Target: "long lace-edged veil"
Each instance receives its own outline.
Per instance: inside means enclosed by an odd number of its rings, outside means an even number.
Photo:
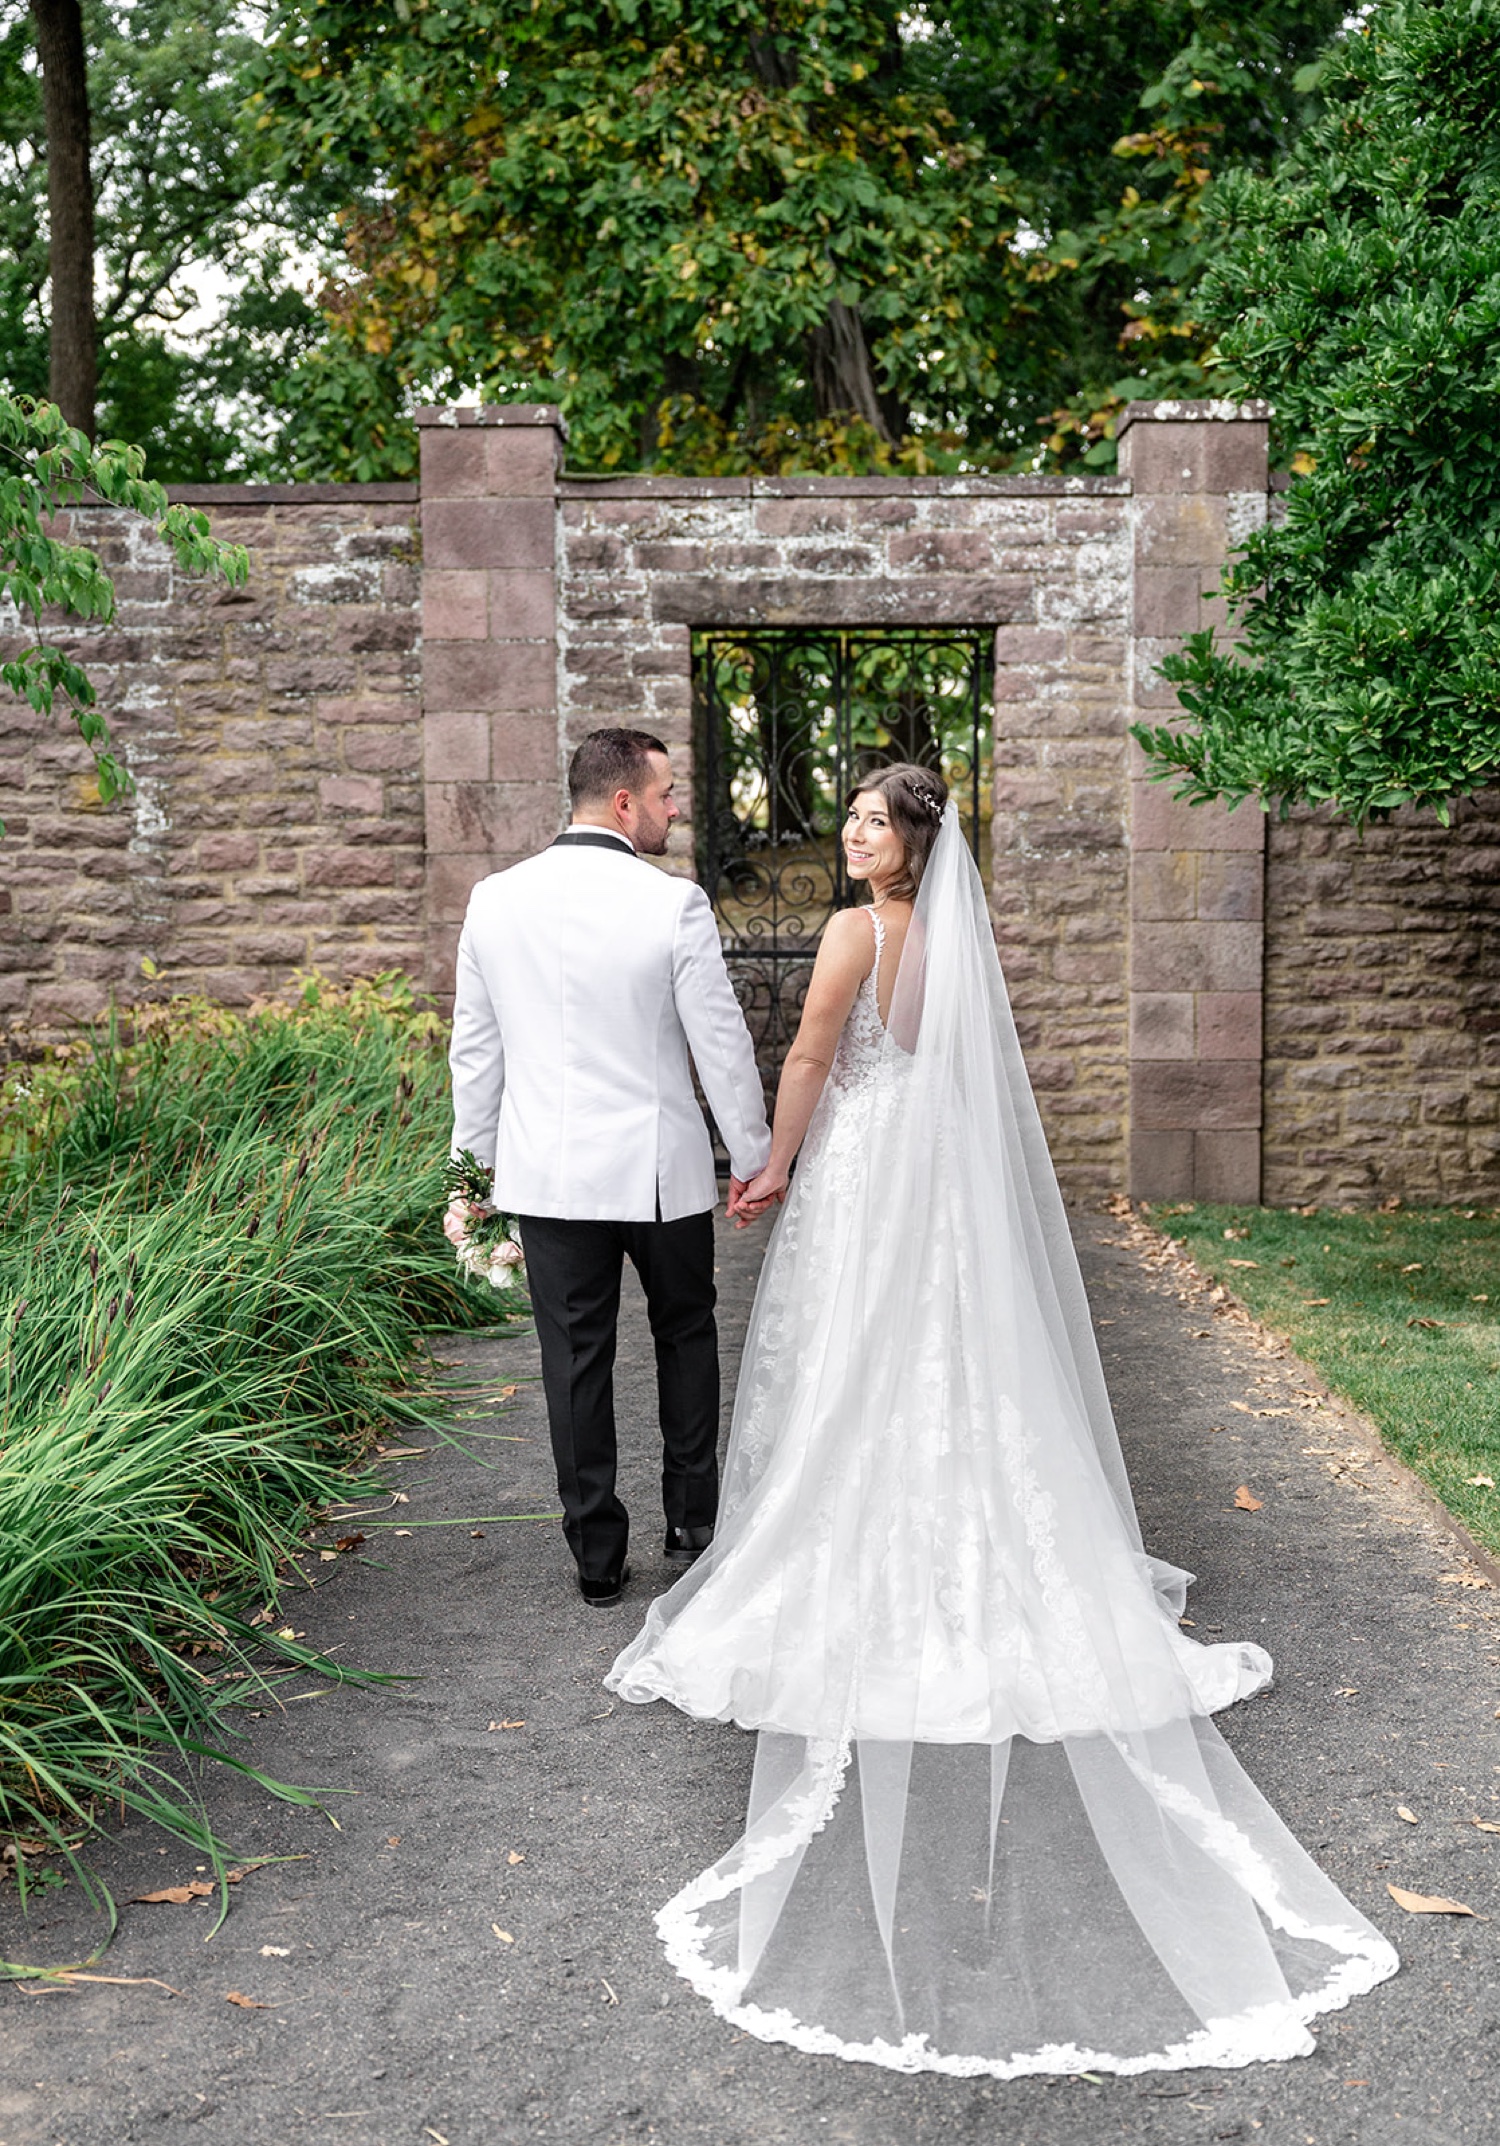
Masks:
[[[662,1696],[760,1731],[747,1828],[739,1842],[662,1910],[658,1922],[673,1964],[728,2019],[764,2038],[904,2069],[992,2075],[1237,2064],[1307,2051],[1307,2020],[1395,1972],[1395,1952],[1320,1872],[1245,1776],[1208,1717],[1267,1681],[1269,1658],[1248,1643],[1200,1649],[1177,1626],[1188,1576],[1149,1559],[1142,1545],[1071,1238],[1015,1032],[982,886],[951,803],[922,882],[853,1165],[812,1157],[778,1223],[750,1324],[715,1548],[654,1609],[609,1679],[628,1698]],[[669,1668],[674,1630],[694,1655],[692,1676]]]

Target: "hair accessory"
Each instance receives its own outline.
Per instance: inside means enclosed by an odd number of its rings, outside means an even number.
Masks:
[[[909,793],[913,800],[937,822],[943,818],[944,802],[941,796],[935,791],[909,784]]]

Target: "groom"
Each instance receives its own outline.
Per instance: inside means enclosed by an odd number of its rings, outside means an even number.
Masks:
[[[645,1290],[656,1355],[668,1561],[686,1566],[709,1545],[716,1513],[719,1395],[712,1212],[717,1198],[711,1143],[694,1094],[690,1058],[731,1156],[731,1202],[768,1159],[770,1140],[750,1036],[730,985],[709,900],[694,882],[655,870],[642,860],[664,854],[677,807],[668,755],[658,739],[635,729],[601,729],[584,738],[568,768],[572,822],[547,851],[482,881],[473,889],[459,946],[452,1046],[454,1146],[494,1165],[493,1205],[519,1216],[567,1539],[585,1602],[604,1607],[619,1600],[626,1576],[627,1512],[617,1496],[613,1372],[623,1257],[629,1255]]]

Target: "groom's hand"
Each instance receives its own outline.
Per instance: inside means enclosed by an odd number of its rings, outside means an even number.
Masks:
[[[747,1184],[731,1177],[731,1197],[725,1213],[734,1219],[737,1230],[749,1226],[759,1219],[769,1206],[784,1201],[788,1181],[785,1171],[773,1172],[767,1168]]]

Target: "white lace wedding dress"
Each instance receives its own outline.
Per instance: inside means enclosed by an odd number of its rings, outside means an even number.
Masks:
[[[886,1030],[877,1011],[878,957],[859,991],[767,1255],[745,1348],[716,1542],[658,1602],[605,1681],[627,1701],[654,1700],[761,1732],[746,1833],[659,1914],[672,1964],[728,2019],[765,2039],[903,2069],[991,2075],[1238,2064],[1308,2051],[1307,2020],[1396,1971],[1395,1952],[1310,1861],[1239,1768],[1207,1717],[1267,1682],[1271,1660],[1251,1643],[1198,1647],[1178,1626],[1189,1576],[1148,1558],[1141,1545],[1064,1217],[1014,1037],[979,881],[951,807],[923,883]]]

